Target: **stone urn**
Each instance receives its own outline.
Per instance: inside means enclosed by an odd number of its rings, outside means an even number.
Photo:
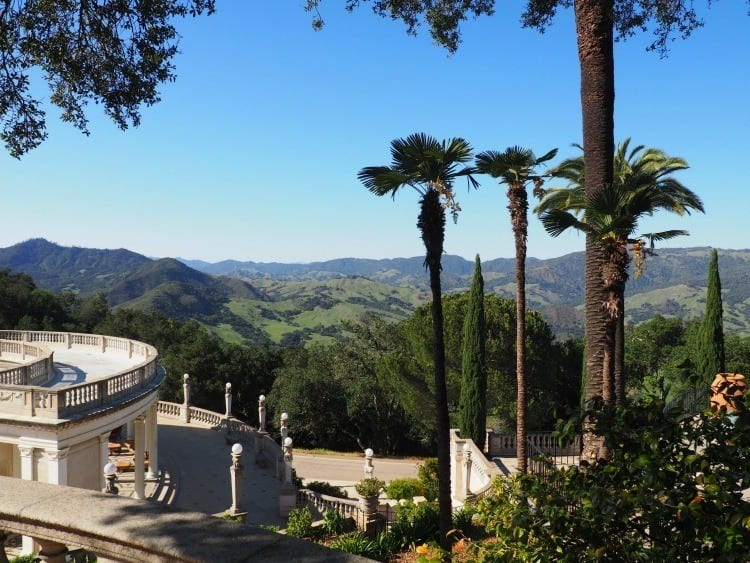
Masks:
[[[712,410],[717,413],[724,409],[726,413],[731,413],[737,410],[737,401],[741,400],[747,390],[747,384],[744,375],[733,373],[718,373],[710,386],[710,405]]]

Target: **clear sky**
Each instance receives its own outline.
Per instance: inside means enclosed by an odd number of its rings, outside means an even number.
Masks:
[[[48,115],[49,140],[19,161],[1,154],[0,247],[38,236],[61,244],[100,248],[127,248],[152,257],[171,256],[216,261],[227,258],[259,261],[304,262],[349,256],[379,258],[423,255],[417,226],[417,193],[407,188],[393,199],[373,197],[355,178],[362,166],[389,164],[389,141],[421,130],[439,138],[463,136],[479,151],[521,144],[540,154],[559,146],[559,158],[578,155],[570,144],[581,141],[578,64],[572,11],[563,12],[545,34],[520,28],[521,0],[497,0],[497,15],[464,24],[464,43],[453,57],[432,43],[425,29],[417,38],[406,35],[403,24],[375,17],[365,8],[348,14],[339,0],[323,2],[324,31],[314,32],[300,1],[278,0],[266,2],[219,2],[216,15],[178,22],[182,37],[176,82],[163,86],[161,104],[144,110],[141,127],[122,132],[91,107],[91,137],[59,122],[54,108]],[[750,20],[745,2],[723,0],[704,13],[706,25],[686,41],[674,41],[668,60],[644,51],[650,35],[642,35],[616,46],[616,139],[656,147],[686,159],[692,168],[677,176],[704,199],[707,215],[655,218],[642,229],[686,228],[692,235],[672,242],[674,246],[748,247],[747,225],[750,196],[747,175],[750,123]],[[447,227],[446,252],[485,259],[514,255],[504,189],[484,177],[479,190],[468,193],[463,183],[456,186],[462,210],[457,224]],[[583,238],[574,234],[551,240],[534,217],[530,220],[529,256],[547,258],[583,249]]]

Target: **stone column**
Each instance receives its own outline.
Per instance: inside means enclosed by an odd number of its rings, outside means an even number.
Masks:
[[[110,433],[99,434],[99,443],[100,447],[99,456],[99,462],[98,467],[103,467],[109,463],[109,450],[108,446]],[[101,474],[99,486],[99,489],[102,490],[106,487],[106,481],[105,476],[102,472]]]
[[[69,451],[69,447],[57,450],[45,449],[45,455],[47,462],[48,483],[62,485],[67,485],[68,480],[67,477],[67,459]]]
[[[291,437],[285,437],[283,445],[284,473],[284,484],[293,484],[293,480],[292,476],[293,472],[293,442]]]
[[[232,386],[230,382],[227,382],[225,388],[225,418],[229,419],[232,415],[231,411],[232,403]]]
[[[35,467],[34,463],[35,459],[35,448],[24,444],[19,444],[18,449],[19,447],[21,466],[21,478],[25,480],[34,481],[35,479]],[[36,552],[34,539],[28,536],[22,536],[22,554],[31,554]]]
[[[135,472],[134,479],[135,483],[133,496],[137,499],[145,499],[144,468],[144,456],[145,434],[145,422],[143,414],[136,416],[134,421],[135,433],[134,447],[135,453]]]
[[[147,479],[154,480],[158,479],[159,472],[158,461],[158,405],[155,401],[148,409],[146,423],[146,431],[148,450],[148,470],[146,476]]]
[[[244,449],[240,443],[236,443],[232,446],[231,453],[230,478],[231,482],[232,504],[228,512],[233,516],[238,516],[246,512],[241,509],[242,491],[244,469],[241,463],[241,457]]]
[[[258,401],[259,431],[262,432],[266,432],[266,409],[265,402],[266,404],[266,399],[265,395],[260,395]]]
[[[365,449],[365,455],[364,474],[365,478],[373,478],[374,472],[373,459],[374,451],[370,448]]]
[[[280,512],[280,517],[287,517],[291,511],[295,508],[296,504],[297,491],[293,479],[293,471],[292,462],[293,464],[292,438],[287,436],[283,442],[283,480],[279,496]]]
[[[183,377],[183,392],[184,400],[182,408],[182,423],[190,423],[190,412],[189,408],[190,404],[190,384],[189,382],[190,378],[189,374],[185,373]]]
[[[281,414],[280,421],[280,427],[281,439],[282,447],[289,433],[289,427],[288,425],[289,415],[285,412]]]
[[[464,475],[464,500],[468,500],[473,498],[474,496],[471,492],[470,486],[471,472],[472,466],[471,451],[470,446],[468,442],[466,442],[463,447],[463,451]]]

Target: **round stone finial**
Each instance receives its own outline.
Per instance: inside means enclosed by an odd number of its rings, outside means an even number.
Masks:
[[[374,452],[372,448],[367,448],[364,453],[365,453],[365,456],[369,458],[373,456],[374,454]]]
[[[260,395],[259,398],[259,402],[261,403],[265,403],[266,399],[265,395]]]
[[[115,464],[111,462],[108,462],[108,463],[104,465],[103,471],[106,477],[107,476],[111,476],[117,473],[117,468]]]
[[[290,418],[289,417],[288,413],[285,412],[281,414],[281,419],[282,421],[286,421]]]
[[[230,382],[227,382],[226,385],[226,390],[229,391],[231,390],[232,386]]]
[[[190,378],[189,374],[187,373],[185,373],[183,377],[184,381],[187,382]]]
[[[241,455],[243,451],[243,447],[240,443],[236,443],[231,447],[231,452],[236,455]]]
[[[465,442],[463,446],[463,451],[466,452],[470,452],[471,450],[470,444],[467,442]]]
[[[293,443],[291,436],[284,439],[284,446],[287,447],[291,447]]]

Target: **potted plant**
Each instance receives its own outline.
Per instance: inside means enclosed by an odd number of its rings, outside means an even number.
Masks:
[[[377,512],[378,498],[385,486],[385,482],[372,477],[368,477],[355,484],[355,490],[362,498],[362,505],[366,514],[373,514]]]

